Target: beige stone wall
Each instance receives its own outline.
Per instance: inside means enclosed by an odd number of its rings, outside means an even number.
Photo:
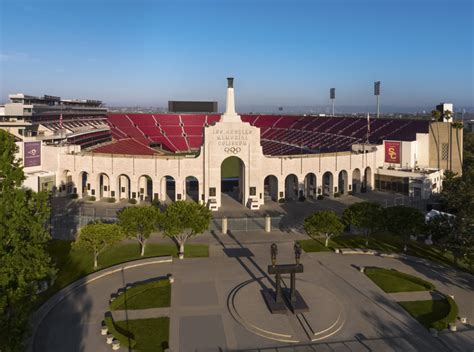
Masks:
[[[463,148],[463,133],[462,129],[452,128],[452,124],[448,122],[433,122],[430,124],[429,137],[429,167],[446,170],[450,170],[459,174],[459,176],[462,172]]]
[[[82,153],[61,153],[58,157],[58,183],[66,183],[66,176],[70,176],[81,197],[82,173],[87,172],[88,196],[94,189],[95,196],[100,196],[99,183],[102,174],[107,191],[101,193],[106,198],[114,191],[114,198],[126,198],[134,192],[138,200],[140,196],[140,190],[145,188],[144,176],[152,180],[153,186],[152,195],[157,194],[160,200],[166,200],[166,187],[165,176],[174,177],[176,187],[175,199],[186,197],[186,177],[191,176],[197,178],[199,185],[199,199],[204,198],[204,204],[213,198],[219,207],[221,203],[221,166],[223,161],[230,156],[238,157],[243,163],[243,202],[246,206],[250,199],[257,202],[259,206],[264,204],[264,181],[267,176],[274,176],[276,180],[278,199],[288,197],[292,191],[309,196],[313,187],[313,196],[323,192],[332,196],[335,192],[352,191],[353,178],[357,184],[356,188],[359,193],[366,169],[368,189],[372,188],[376,166],[383,162],[383,149],[364,154],[347,152],[296,156],[268,157],[263,154],[260,142],[260,129],[245,123],[232,121],[218,123],[205,129],[205,141],[198,156],[194,157],[176,156],[140,156]],[[323,176],[327,172],[330,180],[328,187],[323,187]],[[315,174],[316,185],[311,185],[307,174]],[[343,180],[342,191],[339,186],[338,178],[341,171]],[[215,196],[210,196],[210,188],[216,188]],[[250,187],[255,187],[256,191],[254,195],[250,194]],[[289,182],[288,176],[296,178],[296,182]],[[125,183],[126,191],[122,192]]]

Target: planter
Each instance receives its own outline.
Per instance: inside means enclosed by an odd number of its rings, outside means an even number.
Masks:
[[[456,332],[457,331],[457,327],[455,323],[449,323],[449,330],[453,332]]]
[[[169,273],[168,278],[170,284],[174,283],[174,278],[172,274],[170,274]]]
[[[115,339],[114,339],[112,343],[112,349],[115,350],[119,350],[120,348],[120,341],[119,341]]]
[[[461,323],[466,324],[467,324],[467,317],[460,317],[460,319]]]
[[[359,271],[362,273],[366,272],[365,271],[365,266],[364,268],[363,266],[359,268]]]
[[[180,253],[179,252],[178,257],[180,260],[184,259],[184,253]]]
[[[110,345],[111,344],[112,344],[114,339],[113,335],[109,334],[110,335],[107,335],[106,339],[106,343]]]
[[[101,335],[105,336],[106,335],[108,334],[108,330],[107,326],[103,326],[101,329]]]

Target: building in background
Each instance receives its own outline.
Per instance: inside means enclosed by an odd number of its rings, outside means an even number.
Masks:
[[[69,101],[54,97],[31,97],[23,95],[11,95],[11,102],[0,109],[1,127],[15,135],[27,177],[26,185],[36,190],[53,189],[56,195],[76,194],[80,197],[94,196],[98,199],[102,198],[171,201],[189,199],[205,204],[214,210],[221,206],[224,193],[250,209],[258,209],[267,202],[288,199],[313,198],[319,195],[334,196],[380,189],[399,193],[412,197],[425,199],[441,190],[444,170],[461,173],[462,157],[462,131],[452,123],[417,119],[384,118],[372,119],[349,116],[273,115],[238,115],[235,110],[233,86],[230,82],[227,91],[227,106],[224,114],[209,113],[127,114],[107,114],[99,101]],[[208,109],[214,111],[218,107],[207,101]]]

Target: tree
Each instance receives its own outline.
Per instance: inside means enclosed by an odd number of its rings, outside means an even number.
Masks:
[[[304,219],[304,229],[307,234],[312,238],[319,236],[325,236],[325,246],[327,247],[330,238],[343,232],[344,228],[343,224],[335,212],[331,211],[319,211]]]
[[[396,235],[403,237],[405,241],[404,251],[406,251],[408,242],[411,236],[417,235],[423,232],[425,228],[425,219],[423,213],[414,208],[405,206],[396,206],[385,209],[387,230]]]
[[[158,223],[161,215],[159,209],[153,206],[139,206],[135,207],[128,207],[123,209],[118,215],[118,222],[124,233],[129,238],[134,238],[140,243],[140,255],[143,256],[145,251],[146,241],[156,229]]]
[[[73,245],[73,249],[82,249],[93,253],[94,263],[94,268],[97,268],[98,264],[98,256],[107,248],[119,242],[123,239],[123,235],[119,226],[115,224],[107,224],[98,222],[100,223],[92,223],[85,226],[81,229]]]
[[[5,131],[0,130],[0,350],[6,352],[23,350],[23,342],[28,332],[28,319],[37,297],[39,281],[50,280],[55,273],[50,257],[46,249],[50,236],[46,226],[49,215],[48,195],[44,192],[36,193],[29,190],[20,188],[25,177],[21,165],[21,161],[15,158],[17,148],[12,136]]]
[[[431,111],[432,119],[435,121],[440,121],[441,117],[441,112],[437,110],[433,110]]]
[[[384,210],[380,204],[373,202],[359,202],[352,205],[345,209],[343,213],[343,220],[344,224],[349,225],[351,224],[359,228],[363,229],[366,237],[366,241],[365,245],[367,246],[369,241],[370,235],[375,231],[382,229],[383,227]]]
[[[184,247],[187,240],[202,233],[209,228],[212,217],[211,211],[206,206],[193,202],[177,201],[168,206],[162,219],[162,226],[165,235],[176,240],[179,246],[179,256],[182,260],[184,256]]]
[[[426,227],[427,233],[434,241],[438,242],[442,240],[450,237],[454,234],[455,230],[455,217],[443,214],[441,214],[431,219],[428,223]]]

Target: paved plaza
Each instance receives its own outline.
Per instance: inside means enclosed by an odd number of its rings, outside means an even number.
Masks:
[[[305,202],[295,201],[288,201],[282,204],[272,201],[268,201],[258,210],[251,210],[235,200],[227,194],[222,195],[222,206],[219,211],[213,212],[214,222],[219,228],[220,220],[224,217],[232,219],[233,223],[229,223],[229,229],[235,231],[247,231],[246,220],[251,219],[260,219],[255,229],[264,229],[264,217],[268,215],[273,218],[273,227],[286,232],[302,232],[302,224],[304,219],[316,211],[325,210],[332,210],[341,215],[346,207],[359,201],[372,201],[380,203],[382,206],[407,205],[415,206],[422,210],[426,209],[426,201],[415,201],[411,198],[395,193],[373,191],[366,193],[359,193],[352,196],[348,195],[337,198],[326,198],[322,200],[309,199]],[[117,212],[130,204],[125,200],[114,203],[110,203],[103,201],[90,202],[73,200],[67,197],[55,197],[52,203],[53,208],[51,221],[53,225],[52,234],[55,239],[74,239],[78,229],[89,222],[98,219],[105,221],[115,221]]]
[[[170,347],[172,351],[258,350],[284,351],[471,351],[474,346],[474,329],[461,325],[458,332],[441,334],[441,338],[435,338],[395,302],[399,299],[385,293],[358,270],[358,266],[375,266],[396,269],[430,281],[443,293],[454,295],[460,309],[460,315],[467,317],[470,323],[474,320],[473,292],[474,284],[471,275],[424,261],[414,262],[410,260],[364,255],[344,255],[332,253],[302,253],[301,260],[306,272],[297,276],[297,285],[311,309],[308,313],[269,316],[259,288],[271,286],[274,280],[265,273],[270,260],[269,246],[273,241],[279,245],[278,263],[294,263],[293,244],[301,235],[279,232],[270,234],[262,233],[212,234],[202,235],[198,241],[210,243],[210,257],[188,259],[134,268],[108,275],[76,290],[53,308],[39,326],[33,340],[33,351],[109,351],[110,347],[100,333],[101,322],[108,307],[110,295],[128,284],[173,273],[175,281],[172,285],[171,307],[163,310],[138,313],[144,316],[166,315],[170,317]],[[289,277],[283,276],[285,285],[289,286]]]

